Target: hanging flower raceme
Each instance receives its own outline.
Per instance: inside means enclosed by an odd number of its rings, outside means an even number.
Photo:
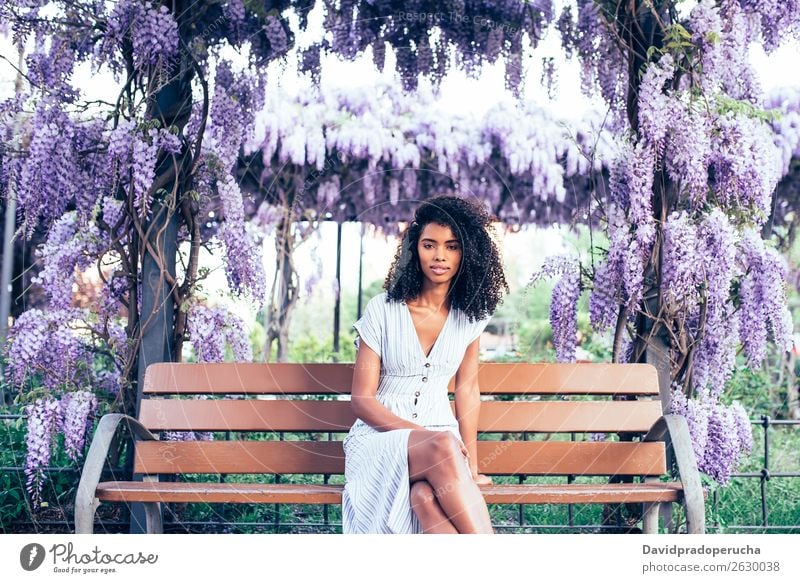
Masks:
[[[56,437],[62,434],[64,448],[69,458],[78,464],[83,453],[87,432],[91,427],[98,404],[95,396],[90,390],[80,390],[63,394],[60,401],[52,397],[40,398],[25,408],[27,418],[26,427],[26,442],[27,450],[25,462],[26,488],[31,496],[32,505],[37,509],[42,505],[42,491],[46,478],[45,470],[49,464],[56,442]]]
[[[27,424],[27,431],[26,440],[27,452],[24,471],[26,476],[26,487],[31,495],[32,506],[37,509],[42,503],[42,490],[46,475],[44,471],[50,462],[53,439],[61,423],[62,411],[57,400],[50,398],[39,398],[34,404],[26,406]]]
[[[96,411],[98,404],[96,396],[90,390],[80,390],[74,392],[70,392],[63,395],[60,402],[62,423],[61,432],[64,437],[64,444],[67,455],[74,461],[78,461],[84,447],[87,430],[91,428],[92,415]]]
[[[597,266],[592,281],[592,287],[589,299],[589,308],[590,322],[595,330],[602,331],[615,324],[620,306],[624,304],[622,285],[624,270],[625,254],[628,247],[628,230],[622,221],[623,215],[610,206],[608,230],[610,240],[605,260]],[[618,218],[616,222],[613,217]]]
[[[101,235],[93,223],[87,226],[78,224],[78,216],[74,210],[66,213],[56,220],[49,232],[46,242],[35,251],[43,266],[38,275],[33,278],[32,282],[42,285],[49,299],[50,307],[57,310],[65,310],[71,306],[76,269],[86,269],[93,255],[97,253],[97,244]]]
[[[224,220],[219,230],[219,236],[224,245],[226,257],[225,269],[229,286],[232,292],[238,295],[247,293],[259,306],[263,304],[266,295],[265,280],[261,249],[249,232],[245,223],[242,192],[232,176],[226,171],[223,176],[218,178],[216,184],[222,207]]]
[[[224,306],[213,307],[197,304],[189,310],[187,326],[188,334],[198,362],[223,362],[225,358],[225,351],[226,345],[230,348],[234,362],[251,362],[253,358],[252,349],[244,322],[237,316],[227,310]],[[168,431],[163,433],[166,440],[176,441],[213,440],[213,433],[209,432],[179,431]]]
[[[140,70],[151,66],[154,70],[154,76],[169,74],[169,64],[178,52],[179,38],[177,22],[167,7],[144,0],[119,0],[108,15],[103,39],[95,48],[95,66],[110,64],[114,72],[118,73],[125,70],[125,63],[117,50],[127,42],[131,42],[132,50],[133,65]]]
[[[576,259],[568,256],[553,256],[547,258],[540,270],[534,273],[528,285],[534,285],[543,278],[560,277],[553,290],[550,311],[550,320],[553,333],[553,342],[558,362],[574,362],[577,342],[577,304],[581,291],[581,278],[580,265]]]
[[[26,235],[30,238],[35,227],[40,224],[49,227],[65,210],[78,191],[74,178],[79,174],[77,153],[73,145],[75,129],[73,120],[51,99],[43,99],[39,104],[31,121],[28,155],[23,164],[18,185],[17,197],[19,210],[23,215],[27,224]]]
[[[25,382],[39,376],[45,388],[53,390],[61,386],[79,386],[91,382],[89,349],[84,339],[78,336],[75,330],[71,328],[74,322],[80,322],[85,316],[80,310],[73,309],[51,310],[44,312],[38,309],[30,309],[19,316],[9,331],[7,354],[12,379],[15,386],[22,387]]]
[[[680,387],[674,383],[671,398],[670,413],[685,416],[699,470],[707,475],[723,486],[727,484],[738,462],[751,452],[753,443],[751,424],[748,416],[742,405],[735,401],[729,406],[723,405],[716,396],[704,391],[696,398],[688,398]]]
[[[203,362],[224,362],[226,343],[231,349],[234,361],[239,362],[252,362],[252,350],[244,322],[237,316],[222,306],[212,308],[198,304],[191,308],[188,318],[188,333],[198,361]]]
[[[122,120],[117,127],[109,132],[106,162],[111,171],[109,179],[110,183],[110,194],[120,189],[132,195],[134,208],[142,219],[149,214],[152,201],[150,190],[156,174],[156,166],[159,150],[169,154],[178,154],[181,148],[180,138],[166,129],[159,127],[157,122],[138,123],[133,120]],[[112,214],[103,220],[111,227],[115,226],[120,210],[115,207],[116,202],[110,202]]]
[[[739,329],[731,290],[740,269],[736,263],[737,234],[727,215],[719,209],[714,209],[704,217],[697,230],[696,254],[703,259],[698,267],[698,285],[702,285],[702,291],[705,303],[705,333],[701,335],[694,353],[694,367],[691,380],[697,392],[707,388],[715,399],[721,394],[727,381],[733,372],[739,338]],[[699,303],[694,309],[699,313]]]
[[[675,212],[669,216],[663,228],[662,288],[666,298],[673,302],[696,304],[699,298],[700,285],[705,281],[703,254],[697,240],[697,227],[688,215],[684,212]]]

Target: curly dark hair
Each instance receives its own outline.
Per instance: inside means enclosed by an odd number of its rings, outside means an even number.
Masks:
[[[462,252],[460,266],[451,283],[451,308],[460,309],[472,321],[491,315],[502,300],[502,289],[509,292],[499,252],[489,232],[493,228],[490,215],[481,204],[457,196],[439,196],[425,201],[420,205],[410,226],[404,233],[396,252],[393,263],[383,285],[389,300],[404,301],[417,298],[422,289],[423,279],[417,247],[422,231],[427,224],[432,223],[450,227],[460,244]]]

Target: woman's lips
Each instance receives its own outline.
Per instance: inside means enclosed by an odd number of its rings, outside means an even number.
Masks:
[[[449,270],[449,268],[432,267],[431,269],[434,273],[438,274],[442,274]]]

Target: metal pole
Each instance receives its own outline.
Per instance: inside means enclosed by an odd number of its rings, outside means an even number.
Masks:
[[[333,330],[333,348],[334,356],[336,363],[340,360],[339,356],[340,346],[340,336],[341,284],[341,264],[342,232],[342,223],[337,221],[337,248],[336,269],[337,293],[335,298]]]
[[[364,241],[364,236],[365,230],[363,221],[360,224],[360,240],[359,263],[358,282],[357,305],[357,319],[361,317],[362,309],[362,289],[363,267]]]
[[[8,320],[10,313],[10,302],[12,290],[11,283],[14,261],[13,235],[16,223],[16,198],[13,187],[13,176],[8,182],[8,194],[5,213],[2,264],[0,271],[0,347],[4,346],[7,338]],[[22,91],[24,56],[24,47],[18,45],[18,60],[17,75],[15,81],[15,94],[19,95]],[[0,361],[0,406],[5,406],[5,398],[4,383],[5,375],[2,361]]]
[[[13,238],[15,225],[16,207],[16,198],[13,190],[12,181],[9,181],[9,189],[5,213],[2,264],[0,275],[0,347],[4,346],[6,342],[11,299],[11,279],[13,270],[14,258]],[[4,388],[5,373],[3,363],[0,360],[0,406],[5,406],[5,392]]]
[[[764,465],[760,482],[761,490],[762,516],[763,526],[768,526],[768,511],[766,497],[766,481],[770,478],[769,469],[769,437],[770,417],[767,415],[762,417],[762,423],[764,430]]]

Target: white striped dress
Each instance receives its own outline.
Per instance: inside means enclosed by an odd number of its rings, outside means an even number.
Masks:
[[[387,301],[385,291],[368,301],[362,316],[353,326],[357,333],[355,344],[357,348],[362,340],[381,357],[380,380],[376,396],[377,400],[399,417],[409,420],[430,430],[451,431],[461,440],[457,421],[451,408],[447,387],[463,359],[467,346],[481,334],[491,318],[470,322],[464,312],[451,308],[443,327],[428,355],[424,354],[409,310],[405,302]],[[345,481],[342,511],[343,533],[422,533],[421,527],[409,501],[408,440],[411,428],[380,432],[358,418],[343,441],[345,457]]]

